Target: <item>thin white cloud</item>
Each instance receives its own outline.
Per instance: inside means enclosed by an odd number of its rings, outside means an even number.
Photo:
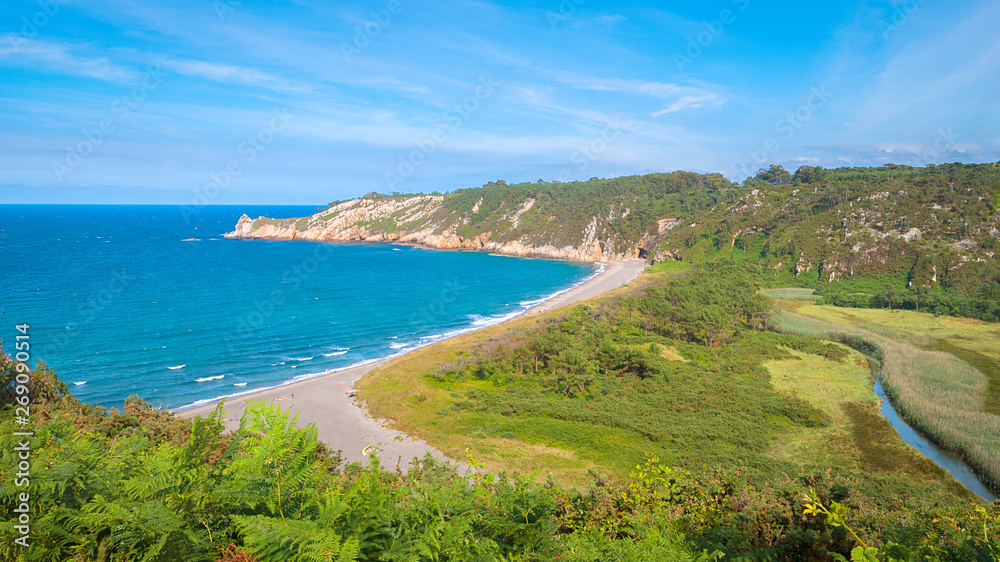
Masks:
[[[189,59],[171,58],[161,58],[160,63],[166,70],[188,76],[201,78],[218,82],[259,87],[283,92],[302,93],[315,93],[315,88],[308,84],[263,72],[254,68]]]
[[[687,109],[696,109],[708,105],[718,105],[721,103],[716,96],[708,93],[703,95],[693,95],[685,96],[663,109],[651,114],[654,118],[671,113]]]
[[[0,59],[12,65],[45,70],[66,75],[92,78],[104,81],[118,83],[133,81],[141,75],[137,70],[115,64],[105,57],[89,58],[73,54],[67,46],[50,42],[17,37],[11,39],[8,45],[0,46]]]
[[[702,90],[673,83],[652,82],[633,79],[582,77],[561,76],[556,78],[558,82],[574,88],[584,90],[607,91],[636,94],[654,97],[671,98],[695,92],[701,92]]]
[[[666,107],[651,114],[653,118],[684,110],[718,106],[726,103],[724,99],[707,89],[689,86],[684,86],[674,83],[656,82],[633,79],[558,76],[554,79],[564,85],[581,90],[613,92],[663,99],[672,100]]]

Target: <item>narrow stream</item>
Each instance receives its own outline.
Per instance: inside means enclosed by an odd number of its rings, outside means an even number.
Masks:
[[[989,502],[995,502],[997,498],[977,477],[963,462],[935,445],[902,420],[891,404],[877,378],[874,381],[874,392],[881,400],[881,413],[897,431],[904,442],[918,450],[922,454],[934,462],[954,477],[969,490]],[[874,372],[877,362],[869,358]]]

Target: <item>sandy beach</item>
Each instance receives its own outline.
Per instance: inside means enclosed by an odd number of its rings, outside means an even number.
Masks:
[[[227,429],[237,429],[246,402],[260,400],[276,402],[298,414],[297,422],[300,427],[312,424],[316,425],[318,438],[335,450],[340,449],[346,461],[365,461],[366,455],[362,452],[369,444],[376,448],[384,466],[392,469],[398,464],[405,471],[410,459],[430,454],[441,459],[446,457],[422,441],[416,440],[403,433],[385,427],[378,421],[371,418],[347,393],[363,375],[391,360],[385,359],[365,365],[331,372],[321,376],[226,400],[224,417]],[[635,279],[646,267],[643,259],[605,263],[605,271],[584,283],[530,309],[525,314],[533,314],[566,306],[601,294],[626,284]],[[217,404],[208,404],[176,412],[182,417],[208,416]]]

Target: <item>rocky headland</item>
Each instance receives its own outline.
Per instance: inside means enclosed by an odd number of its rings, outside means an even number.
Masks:
[[[414,195],[353,200],[339,202],[309,217],[286,219],[242,216],[233,231],[225,234],[226,238],[247,239],[388,242],[440,249],[472,249],[512,256],[535,257],[581,261],[618,261],[639,257],[647,237],[634,241],[623,240],[607,232],[598,217],[590,217],[590,221],[580,221],[576,230],[554,217],[545,217],[542,224],[553,224],[552,228],[540,227],[533,199],[512,203],[506,212],[498,213],[488,225],[473,227],[468,214],[446,208],[442,195]],[[531,218],[533,227],[525,228],[524,218]],[[479,212],[478,202],[472,214]],[[604,223],[616,218],[610,215]]]

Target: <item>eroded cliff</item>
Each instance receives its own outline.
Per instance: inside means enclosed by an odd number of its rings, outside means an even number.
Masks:
[[[445,249],[476,249],[514,256],[526,256],[585,261],[615,261],[637,257],[641,241],[626,241],[607,231],[607,222],[616,218],[612,210],[603,225],[596,216],[579,228],[573,228],[555,216],[544,217],[540,224],[534,198],[507,203],[506,209],[486,225],[470,226],[471,218],[457,209],[446,208],[442,195],[415,195],[343,201],[309,217],[288,219],[255,218],[243,214],[233,231],[224,235],[228,238],[289,240],[390,242]],[[477,202],[472,214],[479,214],[481,202]]]

